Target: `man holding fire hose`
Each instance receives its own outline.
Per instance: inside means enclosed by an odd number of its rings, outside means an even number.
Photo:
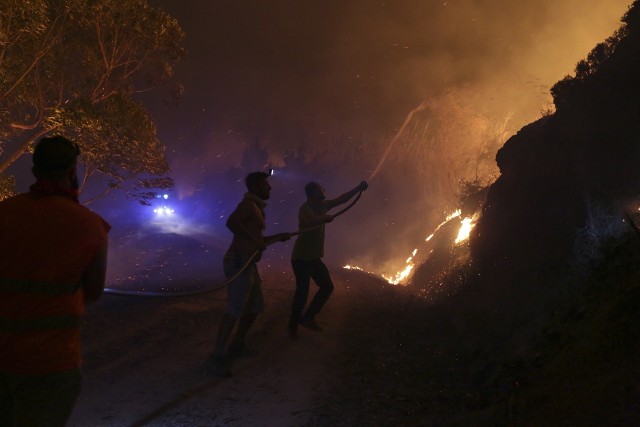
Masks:
[[[332,221],[335,216],[327,213],[331,208],[344,204],[368,188],[368,184],[363,181],[358,186],[334,199],[326,200],[325,189],[318,182],[310,182],[305,187],[307,201],[299,208],[299,226],[300,234],[294,244],[291,261],[296,280],[296,288],[292,305],[292,310],[288,328],[290,337],[294,340],[298,338],[297,329],[299,324],[307,328],[318,332],[323,329],[316,323],[315,318],[329,298],[334,288],[328,269],[321,259],[324,255],[325,224]],[[312,278],[319,288],[308,307],[304,310],[308,298],[310,282]]]
[[[245,335],[253,324],[258,313],[265,311],[261,287],[261,280],[257,267],[262,253],[271,242],[289,240],[290,233],[280,233],[268,236],[262,235],[265,228],[265,201],[269,199],[271,187],[268,181],[269,174],[262,172],[253,172],[246,177],[245,182],[248,192],[229,217],[226,224],[233,234],[233,240],[223,259],[224,276],[232,278],[227,287],[228,296],[227,311],[221,320],[212,358],[214,373],[220,376],[230,376],[229,357],[238,355],[243,351]],[[237,325],[235,336],[227,348],[226,343]]]

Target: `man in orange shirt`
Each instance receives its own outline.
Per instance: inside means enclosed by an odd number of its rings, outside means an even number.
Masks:
[[[107,252],[107,236],[110,226],[99,216],[78,203],[78,192],[76,162],[79,151],[77,145],[61,136],[40,139],[34,151],[32,172],[37,179],[28,192],[0,202],[0,426],[56,427],[65,425],[72,411],[81,388],[80,357],[80,325],[85,303],[97,300],[103,292],[105,279]]]

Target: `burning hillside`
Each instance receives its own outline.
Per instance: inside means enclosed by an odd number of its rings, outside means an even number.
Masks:
[[[447,223],[431,239],[443,244],[420,265],[411,279],[418,292],[434,296],[440,288],[451,294],[422,311],[410,305],[388,329],[395,350],[368,364],[377,374],[351,382],[337,399],[346,398],[366,381],[367,387],[360,408],[349,407],[348,415],[362,423],[374,425],[384,419],[396,419],[398,412],[385,411],[379,402],[403,400],[406,420],[418,413],[424,425],[523,426],[569,425],[592,426],[634,426],[640,424],[638,356],[640,339],[640,236],[638,203],[640,188],[640,82],[640,1],[636,0],[623,19],[623,27],[578,64],[575,77],[567,77],[552,88],[558,110],[527,126],[510,138],[496,156],[501,175],[489,188],[480,218],[471,232],[469,257],[456,265],[455,240],[461,224]],[[420,324],[423,335],[411,334]],[[399,386],[396,378],[412,378]]]
[[[508,269],[514,274],[552,264],[569,262],[578,230],[587,226],[587,219],[599,215],[611,215],[614,221],[621,221],[629,200],[638,196],[640,123],[638,119],[640,87],[638,72],[640,68],[640,6],[635,2],[623,19],[624,25],[614,35],[594,48],[587,58],[579,63],[574,77],[566,77],[551,89],[558,111],[524,128],[507,142],[496,156],[501,175],[489,190],[487,202],[472,241],[473,252],[486,272]]]

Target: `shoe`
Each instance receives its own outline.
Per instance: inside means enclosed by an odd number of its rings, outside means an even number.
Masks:
[[[259,353],[254,348],[248,347],[243,343],[232,343],[228,346],[227,353],[228,357],[230,358],[251,357],[255,356]]]
[[[230,377],[231,373],[229,365],[229,361],[227,355],[221,354],[216,355],[211,356],[212,369],[212,373],[220,377]]]
[[[227,352],[228,356],[234,358],[239,357],[244,354],[246,349],[244,343],[242,342],[238,343],[234,342],[229,345]]]
[[[300,325],[301,325],[306,328],[316,332],[321,332],[323,329],[312,319],[305,319],[300,321]]]

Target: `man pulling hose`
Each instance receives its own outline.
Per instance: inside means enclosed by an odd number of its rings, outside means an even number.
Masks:
[[[290,237],[290,233],[280,233],[268,236],[263,235],[265,227],[265,213],[266,201],[270,196],[271,187],[268,181],[269,175],[263,172],[253,172],[246,177],[245,182],[248,191],[228,219],[226,225],[233,234],[233,240],[223,259],[224,275],[232,279],[227,286],[228,298],[227,311],[221,320],[212,358],[214,373],[220,376],[230,376],[229,357],[239,355],[244,348],[244,339],[248,331],[253,324],[258,314],[264,311],[264,305],[261,287],[261,279],[257,267],[257,263],[268,244],[277,241],[287,241]],[[234,337],[227,349],[227,343],[235,327],[236,331]]]

